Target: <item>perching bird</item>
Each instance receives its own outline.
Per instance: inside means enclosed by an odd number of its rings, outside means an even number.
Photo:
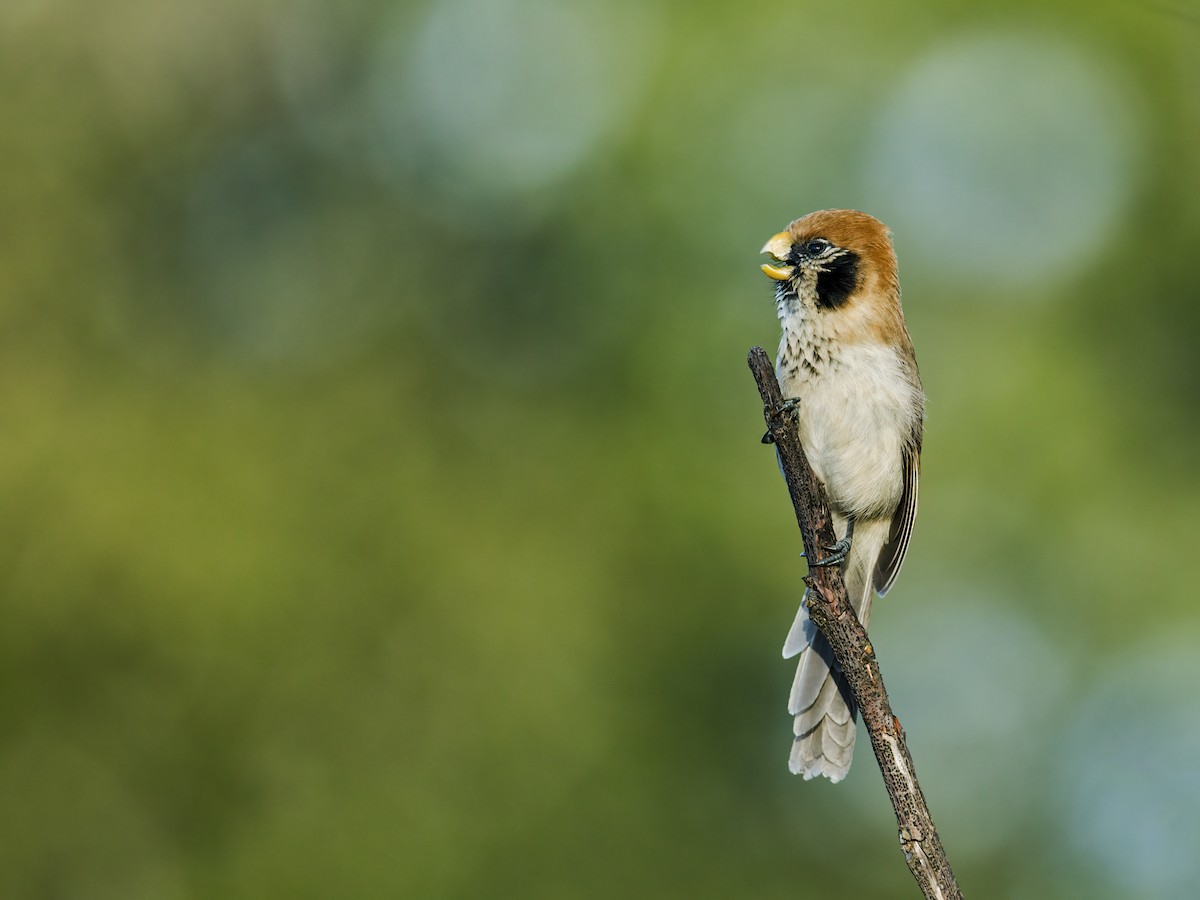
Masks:
[[[884,595],[892,585],[904,559],[917,510],[918,476],[924,417],[924,396],[912,345],[903,316],[895,255],[887,226],[871,216],[854,210],[823,210],[798,219],[768,241],[762,251],[774,258],[761,269],[774,281],[778,318],[784,328],[775,369],[785,398],[794,401],[800,440],[815,474],[826,488],[838,543],[825,558],[809,564],[843,564],[848,596],[864,626],[868,623],[873,592]],[[846,682],[834,663],[831,649],[809,618],[805,595],[783,649],[784,659],[800,654],[788,710],[795,718],[790,770],[808,779],[822,775],[838,783],[849,771],[855,738],[857,710]]]

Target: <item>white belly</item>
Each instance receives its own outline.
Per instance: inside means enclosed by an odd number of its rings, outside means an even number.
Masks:
[[[918,388],[913,385],[895,349],[878,344],[859,344],[841,348],[835,358],[817,374],[805,369],[791,376],[780,375],[784,397],[799,398],[798,413],[800,439],[815,473],[825,485],[834,511],[856,518],[890,517],[900,501],[903,487],[902,454],[914,431],[914,414],[919,414]]]

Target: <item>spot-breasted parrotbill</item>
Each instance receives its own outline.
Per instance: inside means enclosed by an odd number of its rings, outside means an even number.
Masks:
[[[834,209],[811,212],[771,238],[762,249],[773,258],[761,268],[775,283],[775,301],[783,331],[775,369],[785,398],[794,402],[800,440],[814,472],[826,487],[839,547],[823,563],[841,557],[848,596],[864,626],[868,625],[873,595],[889,591],[904,560],[917,510],[919,464],[924,420],[924,396],[913,347],[901,308],[897,261],[888,229],[879,220],[859,211]],[[837,783],[849,772],[855,738],[857,709],[827,643],[810,620],[803,600],[782,651],[785,658],[800,656],[789,702],[795,733],[789,769],[807,779],[822,775]]]

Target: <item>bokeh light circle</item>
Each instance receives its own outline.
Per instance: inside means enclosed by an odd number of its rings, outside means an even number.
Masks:
[[[547,0],[439,0],[414,29],[407,18],[378,44],[367,92],[378,132],[377,148],[383,166],[410,179],[415,176],[451,202],[468,207],[515,199],[560,182],[594,154],[630,112],[647,67],[655,17],[638,6],[584,2],[562,4]]]
[[[1055,782],[1062,790],[1060,826],[1075,851],[1086,859],[1088,867],[1139,896],[1192,896],[1200,879],[1200,819],[1200,698],[1195,689],[1200,670],[1195,651],[1200,635],[1194,628],[1189,636],[1176,634],[1145,643],[1120,658],[1104,662],[1104,674],[1083,699],[1059,754]]]
[[[1100,63],[1064,41],[1043,34],[1014,34],[969,38],[938,46],[899,81],[875,122],[866,163],[866,184],[880,214],[902,237],[907,258],[947,276],[967,277],[981,286],[1021,287],[1069,277],[1094,257],[1125,208],[1136,179],[1139,149],[1130,90],[1108,62]]]

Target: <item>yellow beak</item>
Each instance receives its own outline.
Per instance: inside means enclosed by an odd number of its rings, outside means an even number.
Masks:
[[[792,236],[787,232],[780,232],[769,239],[760,252],[768,253],[778,261],[785,261],[792,248]],[[771,264],[763,264],[761,268],[765,275],[777,281],[786,281],[791,277],[794,271],[794,266],[779,266]]]

